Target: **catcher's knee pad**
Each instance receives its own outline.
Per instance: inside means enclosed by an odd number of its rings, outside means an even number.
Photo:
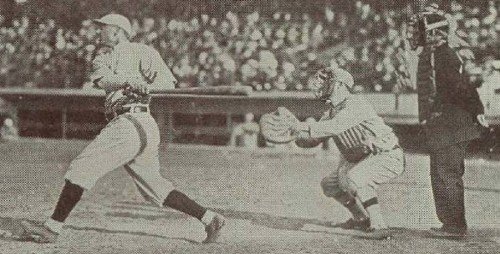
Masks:
[[[324,177],[326,178],[323,178],[320,184],[321,184],[322,189],[325,196],[330,197],[334,197],[340,193],[345,191],[341,188],[340,182],[339,184],[338,178],[328,177]]]
[[[356,196],[351,193],[347,191],[340,191],[342,192],[338,192],[333,198],[344,206],[350,209],[351,208],[355,206],[356,202]]]

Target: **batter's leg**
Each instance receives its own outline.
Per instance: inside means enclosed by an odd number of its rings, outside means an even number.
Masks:
[[[145,198],[159,206],[166,206],[182,212],[196,218],[201,221],[207,210],[183,193],[175,189],[172,183],[162,176],[159,171],[159,163],[158,161],[147,163],[150,167],[149,169],[140,165],[144,163],[145,159],[138,157],[135,161],[125,166],[126,171],[129,173],[138,189]]]
[[[34,224],[27,221],[20,222],[25,231],[26,240],[31,240],[40,243],[51,243],[55,242],[62,229],[64,222],[70,213],[79,201],[84,191],[84,189],[77,185],[71,183],[70,181],[66,180],[58,201],[53,213],[51,217],[47,220],[45,222],[43,226]]]
[[[127,120],[119,117],[107,125],[101,132],[72,162],[68,171],[65,176],[65,184],[61,192],[53,213],[51,217],[41,226],[33,224],[29,222],[23,222],[23,226],[26,232],[26,240],[31,240],[37,242],[54,242],[62,230],[63,225],[66,219],[79,201],[84,191],[92,188],[98,179],[114,169],[126,164],[136,156],[140,147],[140,140],[134,125]]]
[[[166,179],[160,174],[159,169],[154,167],[154,165],[159,165],[158,162],[147,163],[154,168],[152,169],[148,169],[137,164],[145,161],[140,158],[129,165],[124,167],[131,176],[142,195],[148,200],[160,206],[169,207],[189,215],[199,220],[205,225],[205,229],[207,233],[207,238],[202,242],[207,243],[215,242],[219,236],[221,228],[225,225],[225,220],[222,216],[202,206],[183,193],[175,189],[172,183]]]
[[[173,189],[164,201],[164,205],[185,213],[190,215],[198,219],[205,225],[205,229],[207,236],[203,242],[204,243],[212,243],[216,241],[220,235],[220,231],[225,224],[225,219],[221,215],[214,212],[203,207],[183,193]]]
[[[160,206],[169,207],[182,212],[200,220],[205,226],[207,237],[203,243],[215,242],[218,237],[225,222],[222,216],[202,206],[183,193],[175,189],[172,183],[163,177],[160,172],[160,168],[158,148],[159,144],[159,133],[153,118],[147,115],[140,115],[135,118],[145,130],[144,132],[138,132],[147,135],[141,139],[148,141],[142,153],[135,158],[135,159],[125,166],[126,170],[132,178],[142,195],[147,199]]]

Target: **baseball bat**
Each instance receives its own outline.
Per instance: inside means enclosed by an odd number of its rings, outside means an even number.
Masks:
[[[199,87],[185,88],[181,88],[166,90],[150,90],[150,94],[185,94],[206,95],[220,95],[243,96],[249,96],[253,91],[252,87],[248,86],[214,86],[212,87]]]

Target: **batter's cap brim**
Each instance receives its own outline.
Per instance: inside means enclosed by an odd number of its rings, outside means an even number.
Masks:
[[[108,23],[104,22],[100,19],[92,19],[91,21],[94,23],[101,25],[111,25]]]
[[[92,19],[94,20],[90,20],[94,23],[101,26],[104,25],[108,25],[117,27],[125,31],[126,35],[130,37],[130,32],[125,29],[122,27],[116,24],[111,22],[107,22],[100,19]]]

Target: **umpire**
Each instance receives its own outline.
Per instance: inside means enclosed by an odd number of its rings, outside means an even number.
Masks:
[[[437,216],[442,224],[441,228],[431,229],[432,234],[445,237],[462,238],[466,236],[467,226],[465,217],[463,176],[465,171],[464,162],[468,146],[471,141],[480,137],[480,125],[485,127],[489,126],[484,118],[484,109],[476,89],[468,81],[463,72],[462,59],[448,44],[449,23],[444,15],[430,14],[425,17],[425,24],[430,27],[425,29],[426,42],[419,60],[419,70],[418,79],[420,84],[422,77],[421,72],[426,63],[431,69],[431,76],[435,85],[435,97],[424,128],[430,153],[430,171],[432,187]]]

